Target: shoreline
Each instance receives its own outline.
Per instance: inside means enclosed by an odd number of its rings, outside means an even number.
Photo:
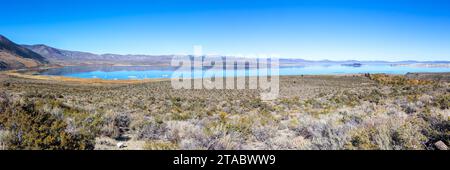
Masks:
[[[76,83],[97,84],[135,84],[153,82],[167,81],[171,79],[146,79],[138,80],[134,79],[124,80],[110,80],[95,78],[89,78],[91,79],[85,78],[77,78],[61,76],[57,76],[37,75],[31,75],[22,73],[14,72],[3,72],[5,73],[0,73],[1,74],[14,77],[27,79],[38,80],[47,80],[52,81],[67,82]]]
[[[152,82],[169,81],[172,79],[170,78],[155,78],[133,79],[112,79],[90,78],[86,78],[70,77],[55,75],[42,75],[39,73],[48,69],[64,67],[66,66],[50,66],[48,67],[44,67],[24,69],[8,70],[0,71],[0,75],[4,75],[21,78],[39,80],[44,80],[55,81],[76,83],[99,84],[135,84]],[[409,72],[404,74],[380,73],[346,73],[324,74],[309,74],[287,75],[279,75],[279,77],[287,77],[291,76],[296,77],[330,77],[328,76],[337,77],[361,76],[365,76],[368,74],[374,75],[379,74],[397,76],[402,76],[411,77],[408,75],[414,75],[417,77],[421,76],[434,77],[450,77],[450,72]],[[247,78],[247,76],[241,76],[237,78],[243,77]],[[197,77],[192,79],[198,79]]]

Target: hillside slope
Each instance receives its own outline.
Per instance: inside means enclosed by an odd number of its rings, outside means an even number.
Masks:
[[[112,64],[135,65],[153,65],[162,66],[169,65],[171,60],[173,56],[171,55],[130,55],[108,54],[95,54],[87,52],[73,51],[60,49],[41,44],[36,45],[21,45],[43,56],[48,59],[51,63],[65,65],[73,65],[96,64]]]
[[[48,63],[48,60],[44,57],[32,51],[13,42],[1,35],[0,36],[0,70],[12,69],[27,68],[35,67],[43,65]]]
[[[22,45],[22,46],[39,54],[51,61],[75,60],[81,60],[98,59],[98,55],[86,52],[82,52],[65,50],[55,48],[45,45],[41,44],[37,44],[39,45]]]

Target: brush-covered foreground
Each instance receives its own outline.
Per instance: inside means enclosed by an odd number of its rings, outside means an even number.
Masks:
[[[260,101],[258,90],[172,90],[170,81],[152,82],[137,84],[85,84],[73,82],[29,79],[0,74],[0,149],[235,149],[409,149],[436,149],[434,143],[441,141],[446,145],[450,145],[450,86],[448,82],[409,79],[403,76],[371,75],[343,76],[296,76],[280,77],[280,98],[273,101]]]

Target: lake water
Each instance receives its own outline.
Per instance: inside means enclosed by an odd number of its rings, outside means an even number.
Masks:
[[[141,66],[69,66],[71,67],[54,68],[40,73],[43,75],[51,75],[81,78],[96,78],[112,80],[137,79],[162,78],[170,78],[177,69],[173,67],[163,67]],[[339,65],[320,65],[306,66],[284,67],[279,67],[279,75],[318,75],[341,74],[373,73],[401,74],[405,74],[409,72],[450,72],[450,67],[426,67],[404,66],[379,65],[363,65],[359,67],[355,67]],[[203,69],[205,70],[198,70],[193,77],[207,77],[214,74],[218,75],[221,70]],[[245,70],[237,70],[235,74],[239,76],[249,75],[253,76],[258,74],[258,70],[253,69]],[[233,71],[227,71],[223,76],[233,76]],[[188,71],[182,71],[178,70],[179,72],[188,73]],[[202,73],[210,73],[208,74],[202,75]],[[265,70],[259,70],[260,71],[265,72]]]

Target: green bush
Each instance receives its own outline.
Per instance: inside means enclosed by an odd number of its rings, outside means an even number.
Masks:
[[[367,128],[358,130],[352,135],[350,140],[345,146],[346,149],[359,150],[377,150],[381,149],[380,144],[375,141],[376,136],[384,135],[386,134],[379,133],[382,131],[380,131],[375,128],[371,127],[372,128]]]
[[[412,150],[424,149],[426,141],[428,140],[426,136],[421,133],[421,130],[424,128],[421,126],[426,126],[426,122],[425,122],[421,119],[416,119],[418,120],[414,120],[407,122],[401,126],[397,130],[393,132],[392,137],[393,144],[395,149]]]
[[[154,141],[149,141],[145,142],[144,147],[145,150],[174,150],[178,149],[178,146],[175,144],[170,142],[157,140],[152,140]]]
[[[378,104],[383,100],[385,96],[384,94],[380,92],[381,91],[377,89],[373,89],[369,94],[364,97],[364,100],[369,101],[369,102]]]
[[[91,131],[86,129],[73,127],[64,121],[63,117],[43,111],[44,110],[35,104],[41,102],[32,102],[25,100],[25,103],[18,104],[18,103],[11,104],[12,107],[7,107],[4,112],[0,114],[0,126],[9,132],[4,141],[6,144],[7,149],[21,149],[32,150],[36,149],[53,150],[59,150],[94,149],[95,139],[95,135]]]
[[[441,95],[437,97],[435,101],[435,105],[441,109],[449,109],[450,107],[450,94],[444,94],[446,95]]]
[[[449,117],[442,117],[437,114],[429,113],[422,113],[420,116],[428,123],[428,127],[423,128],[424,135],[427,136],[428,140],[426,144],[427,148],[430,149],[435,149],[434,143],[440,141],[444,142],[445,144],[450,145],[450,121]]]

